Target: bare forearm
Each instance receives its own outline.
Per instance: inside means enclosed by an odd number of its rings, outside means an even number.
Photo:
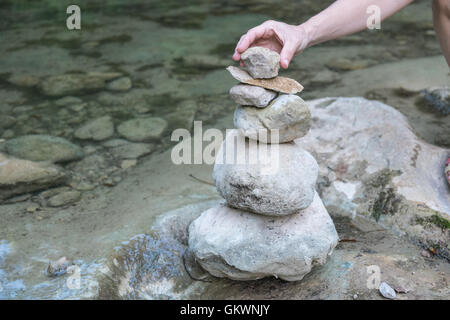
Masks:
[[[367,26],[367,20],[369,16],[366,9],[371,5],[377,5],[380,9],[381,20],[385,19],[412,2],[414,0],[337,0],[327,8],[301,25],[300,27],[303,28],[308,36],[308,47],[326,41],[334,39],[360,31],[364,30]]]
[[[450,0],[433,0],[433,17],[436,34],[443,52],[445,56],[447,63],[450,67]]]

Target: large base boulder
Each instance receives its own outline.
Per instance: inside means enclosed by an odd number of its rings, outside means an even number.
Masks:
[[[189,228],[189,247],[196,259],[203,268],[216,277],[225,277],[236,280],[254,280],[269,276],[274,276],[289,281],[301,280],[315,265],[323,265],[338,241],[338,236],[333,223],[317,193],[310,207],[295,214],[284,217],[266,217],[223,206],[214,207],[206,211],[198,218],[192,222]]]
[[[275,144],[264,144],[253,142],[253,144],[241,134],[239,130],[231,130],[219,150],[214,167],[213,176],[218,191],[230,207],[265,215],[276,216],[288,215],[308,207],[314,199],[315,187],[318,174],[318,166],[315,159],[307,152],[295,143]],[[230,156],[231,161],[227,158],[230,153],[237,155],[234,159]]]

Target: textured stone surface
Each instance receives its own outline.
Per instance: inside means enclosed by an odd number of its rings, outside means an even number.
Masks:
[[[277,93],[273,91],[264,89],[265,88],[250,85],[240,84],[231,88],[229,93],[232,99],[239,105],[254,106],[259,108],[263,108],[267,106],[277,95]]]
[[[56,166],[46,163],[38,163],[26,160],[12,158],[0,153],[0,200],[3,200],[15,195],[44,189],[61,184],[66,180],[66,176],[62,169]]]
[[[270,79],[253,79],[246,71],[239,68],[230,65],[227,69],[234,78],[240,82],[248,84],[265,88],[271,90],[288,94],[295,94],[300,92],[303,90],[303,86],[295,80],[289,78],[278,76],[274,78]]]
[[[214,167],[213,176],[217,190],[226,201],[229,206],[265,215],[280,216],[294,213],[309,206],[313,200],[314,194],[314,189],[318,173],[318,167],[315,159],[298,145],[294,143],[261,145],[267,148],[268,152],[264,151],[259,143],[256,149],[256,142],[252,144],[242,136],[238,130],[231,130],[227,136],[218,153]],[[228,151],[240,155],[239,149],[245,150],[245,154],[255,156],[254,162],[250,158],[240,162],[235,161],[230,163],[226,161]],[[256,160],[256,155],[259,150],[259,155]]]
[[[5,152],[18,158],[36,161],[65,162],[79,159],[83,157],[83,152],[80,147],[63,138],[46,135],[27,135],[8,140],[4,144]]]
[[[250,75],[254,78],[272,78],[277,77],[280,66],[280,55],[276,52],[264,47],[251,47],[241,54],[241,59],[244,63],[246,69]]]
[[[216,277],[226,277],[237,280],[251,280],[274,276],[289,281],[301,280],[315,266],[324,264],[338,241],[338,236],[332,221],[320,199],[316,194],[310,207],[295,214],[284,217],[266,217],[234,209],[224,206],[214,207],[206,211],[198,218],[192,222],[189,228],[189,247],[202,267]]]
[[[238,106],[235,111],[234,116],[234,126],[243,130],[244,135],[250,138],[258,140],[263,142],[278,143],[290,142],[307,134],[311,125],[311,117],[309,109],[306,103],[299,97],[295,95],[281,95],[270,103],[270,105],[263,109],[251,107]],[[274,141],[271,137],[272,130],[278,130],[278,140]],[[262,132],[267,132],[267,134],[259,134]]]
[[[428,247],[434,247],[441,255],[450,257],[449,248],[446,244],[450,243],[450,191],[443,172],[444,165],[450,150],[428,144],[414,134],[405,116],[393,108],[382,103],[361,98],[327,98],[308,102],[311,111],[313,122],[310,133],[298,141],[303,147],[314,155],[320,166],[318,189],[323,201],[329,212],[335,215],[351,216],[360,215],[378,222],[400,234],[404,234]]]
[[[120,135],[131,141],[142,141],[160,138],[163,133],[166,129],[168,124],[166,120],[158,117],[149,117],[147,118],[138,118],[129,120],[124,122],[119,125],[117,129]]]
[[[110,137],[114,134],[114,125],[110,116],[104,116],[99,118],[98,118],[91,121],[76,130],[74,134],[76,138],[86,140],[84,139],[89,139],[99,141],[104,140]]]

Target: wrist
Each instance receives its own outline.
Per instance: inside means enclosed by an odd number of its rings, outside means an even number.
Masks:
[[[311,20],[311,19],[297,26],[299,37],[301,37],[302,46],[302,50],[309,47],[314,45],[316,42],[316,29],[317,29],[314,25],[314,24]]]

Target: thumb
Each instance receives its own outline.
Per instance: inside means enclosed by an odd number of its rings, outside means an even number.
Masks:
[[[287,69],[291,61],[294,56],[298,46],[296,42],[291,40],[292,41],[287,41],[283,47],[280,54],[281,58],[281,66],[285,69]]]

